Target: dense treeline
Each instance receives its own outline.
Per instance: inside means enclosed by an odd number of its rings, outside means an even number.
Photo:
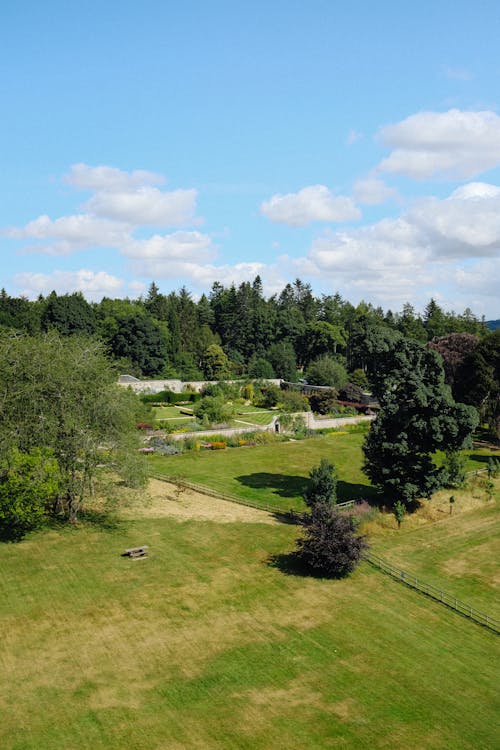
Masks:
[[[447,382],[457,400],[476,406],[491,427],[498,431],[500,424],[499,355],[498,332],[490,333],[486,325],[468,309],[460,314],[444,311],[432,298],[420,316],[409,303],[398,313],[363,302],[355,306],[337,294],[315,296],[310,286],[299,279],[271,297],[264,297],[261,280],[258,275],[254,281],[228,286],[215,282],[209,294],[195,300],[185,287],[164,295],[153,281],[146,296],[137,300],[104,298],[100,303],[88,303],[81,293],[58,295],[54,292],[35,301],[9,296],[3,289],[0,293],[0,330],[24,332],[34,335],[54,330],[62,336],[89,335],[100,340],[119,371],[141,377],[176,377],[186,381],[206,379],[215,380],[246,375],[254,378],[275,377],[291,380],[304,376],[311,382],[342,387],[349,380],[363,387],[373,382],[387,353],[403,338],[431,346],[443,357]]]
[[[467,333],[481,338],[488,333],[486,326],[468,309],[462,314],[444,312],[434,300],[430,301],[421,316],[408,303],[401,312],[385,311],[363,302],[355,307],[338,294],[314,296],[310,286],[298,279],[292,284],[287,284],[280,294],[265,299],[259,276],[253,281],[225,287],[219,283],[214,284],[208,296],[204,294],[196,302],[186,288],[165,295],[152,283],[146,296],[137,300],[104,298],[100,303],[88,303],[81,293],[58,295],[54,292],[35,301],[9,296],[3,289],[0,294],[0,329],[10,329],[34,334],[54,330],[63,336],[75,334],[98,336],[122,371],[138,376],[179,377],[184,380],[245,373],[255,376],[295,377],[297,367],[306,368],[321,355],[332,355],[342,360],[349,371],[371,368],[374,351],[389,345],[397,333],[422,343],[453,333]]]

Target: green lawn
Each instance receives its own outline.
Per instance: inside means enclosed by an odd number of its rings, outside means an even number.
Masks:
[[[153,411],[155,419],[168,420],[172,419],[177,421],[181,419],[185,420],[185,421],[194,419],[194,417],[186,414],[182,414],[180,409],[173,406],[169,406],[165,407],[164,406],[160,407],[153,407]]]
[[[248,448],[237,448],[214,452],[210,451],[190,452],[175,456],[150,456],[146,458],[153,472],[168,477],[182,477],[220,492],[284,509],[304,509],[302,494],[307,483],[310,468],[319,464],[321,458],[326,458],[334,463],[339,478],[338,489],[339,502],[361,498],[371,499],[376,493],[361,470],[362,456],[361,448],[364,438],[363,432],[333,432],[325,435],[318,435],[305,440],[270,444]],[[467,471],[485,467],[491,451],[483,450],[468,451]]]
[[[344,581],[327,581],[287,574],[287,553],[294,547],[295,526],[174,520],[169,517],[121,522],[113,529],[87,527],[40,532],[16,545],[0,545],[0,667],[0,747],[4,750],[124,750],[283,750],[347,748],[445,750],[490,750],[497,746],[498,690],[498,637],[365,565]],[[141,543],[150,544],[151,556],[138,562],[119,557],[123,548]]]
[[[300,441],[269,444],[247,448],[237,448],[220,451],[189,452],[175,456],[147,456],[152,472],[167,476],[182,477],[224,493],[256,502],[268,503],[283,510],[304,508],[302,494],[307,484],[309,471],[324,457],[334,462],[339,476],[338,491],[339,501],[373,496],[374,492],[360,468],[361,445],[364,437],[361,433],[329,434]]]
[[[250,406],[248,407],[238,407],[235,419],[238,420],[242,420],[249,423],[257,425],[269,425],[273,418],[280,413],[275,410],[262,409]],[[241,424],[237,426],[242,426]]]

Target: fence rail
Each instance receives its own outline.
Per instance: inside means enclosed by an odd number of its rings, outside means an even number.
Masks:
[[[371,553],[367,552],[364,557],[370,564],[395,578],[409,586],[440,602],[463,615],[498,634],[500,633],[500,621],[493,617],[483,612],[460,600],[436,586],[425,582],[414,575]]]
[[[364,559],[370,564],[410,587],[417,590],[496,633],[500,635],[500,621],[462,601],[438,587],[423,581],[409,572],[395,566],[391,563],[370,552],[365,552]],[[283,518],[296,519],[298,513],[292,509],[286,510],[268,503],[261,503],[226,494],[205,486],[174,476],[170,477],[155,473],[151,473],[149,477],[199,492],[203,494],[230,502],[275,514]],[[351,500],[335,505],[340,509],[345,509],[355,506],[357,501]]]
[[[203,494],[230,502],[277,514],[283,516],[296,516],[297,512],[292,509],[287,509],[267,503],[263,503],[226,494],[203,485],[198,484],[180,477],[168,477],[160,474],[152,473],[149,477],[194,490]],[[353,507],[357,501],[351,500],[345,502],[336,504],[335,508],[344,509]]]
[[[161,475],[162,474],[150,473],[150,477],[158,480],[168,482],[203,494],[230,502],[265,511],[282,515],[286,515],[294,511],[278,507],[268,503],[262,503],[233,496],[223,493],[203,485],[198,484],[178,477]]]

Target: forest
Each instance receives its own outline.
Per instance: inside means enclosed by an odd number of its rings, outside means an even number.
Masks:
[[[253,378],[281,378],[290,382],[304,377],[311,383],[342,387],[349,381],[367,389],[374,384],[385,356],[404,338],[432,348],[442,356],[446,382],[457,401],[475,406],[480,410],[483,422],[497,435],[500,428],[500,391],[499,387],[500,333],[490,331],[484,320],[479,320],[470,309],[457,313],[443,310],[432,298],[421,315],[407,302],[401,311],[384,310],[363,301],[355,306],[338,294],[315,296],[309,284],[297,279],[278,294],[265,298],[260,277],[256,276],[254,281],[228,286],[215,282],[208,294],[202,294],[196,301],[185,287],[164,295],[153,281],[146,295],[135,300],[103,298],[99,303],[88,302],[81,293],[58,295],[55,291],[34,301],[0,292],[0,332],[35,335],[53,330],[63,337],[75,335],[92,337],[100,342],[118,373],[142,377],[179,378],[184,381],[248,377]]]

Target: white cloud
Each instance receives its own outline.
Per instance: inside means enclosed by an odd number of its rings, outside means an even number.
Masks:
[[[84,209],[99,216],[138,225],[169,226],[181,226],[193,222],[196,205],[197,191],[193,189],[180,189],[168,192],[162,192],[156,188],[145,186],[132,191],[114,192],[108,191],[98,192],[83,205]]]
[[[192,260],[199,262],[212,258],[214,253],[209,236],[197,231],[179,231],[166,235],[155,235],[147,239],[133,240],[123,247],[123,254],[131,258],[145,262],[150,260],[166,262],[173,260],[187,261]]]
[[[261,204],[261,213],[274,222],[282,223],[297,227],[304,226],[314,221],[331,222],[342,222],[360,218],[360,212],[350,197],[336,196],[324,185],[306,186],[297,192],[283,195],[279,194],[273,195],[270,200]]]
[[[383,181],[373,175],[369,175],[356,181],[353,187],[354,197],[358,203],[370,205],[378,205],[390,200],[399,198],[397,190],[389,186]]]
[[[483,297],[490,297],[494,303],[493,307],[496,307],[496,317],[500,316],[499,299],[498,292],[500,288],[500,262],[490,259],[482,259],[472,264],[464,264],[458,267],[454,273],[453,280],[456,284],[460,293],[463,298],[478,300],[474,306],[469,303],[470,307],[475,310],[484,306],[478,301]]]
[[[408,215],[409,220],[413,222],[427,238],[427,243],[432,246],[435,257],[444,256],[457,258],[494,256],[500,254],[500,187],[485,183],[470,183],[457,189],[445,200],[430,198],[420,200],[413,206]]]
[[[67,255],[76,250],[83,249],[89,246],[99,246],[118,247],[130,239],[130,229],[128,225],[96,217],[86,214],[77,214],[52,220],[44,214],[21,228],[12,228],[6,231],[6,235],[15,239],[30,239],[38,241],[54,240],[48,244],[28,246],[25,250],[53,255]]]
[[[56,270],[50,274],[26,272],[17,274],[14,278],[14,282],[20,290],[20,294],[33,299],[40,294],[47,295],[53,290],[60,294],[71,293],[75,291],[81,291],[87,299],[99,301],[104,296],[113,296],[120,295],[123,289],[123,281],[103,271],[96,272],[84,269],[76,271]]]
[[[135,280],[128,283],[127,286],[129,290],[129,296],[133,298],[137,298],[145,293],[147,288],[146,283]]]
[[[376,224],[343,232],[328,232],[314,240],[308,257],[316,266],[319,273],[332,273],[351,276],[358,274],[364,277],[368,275],[383,278],[394,269],[404,269],[411,274],[414,269],[422,265],[425,259],[423,249],[420,245],[418,230],[404,219],[386,219]]]
[[[69,174],[64,176],[64,181],[76,188],[101,192],[105,191],[118,192],[133,190],[146,185],[155,185],[164,183],[164,176],[144,170],[136,170],[132,172],[128,172],[108,166],[102,166],[92,167],[83,163],[79,163],[71,166]]]
[[[413,115],[398,123],[381,128],[379,136],[384,144],[395,149],[378,165],[381,171],[404,174],[416,179],[422,179],[437,175],[453,178],[468,179],[484,171],[500,165],[500,117],[492,111],[468,111],[452,109],[446,112],[421,112]]]

